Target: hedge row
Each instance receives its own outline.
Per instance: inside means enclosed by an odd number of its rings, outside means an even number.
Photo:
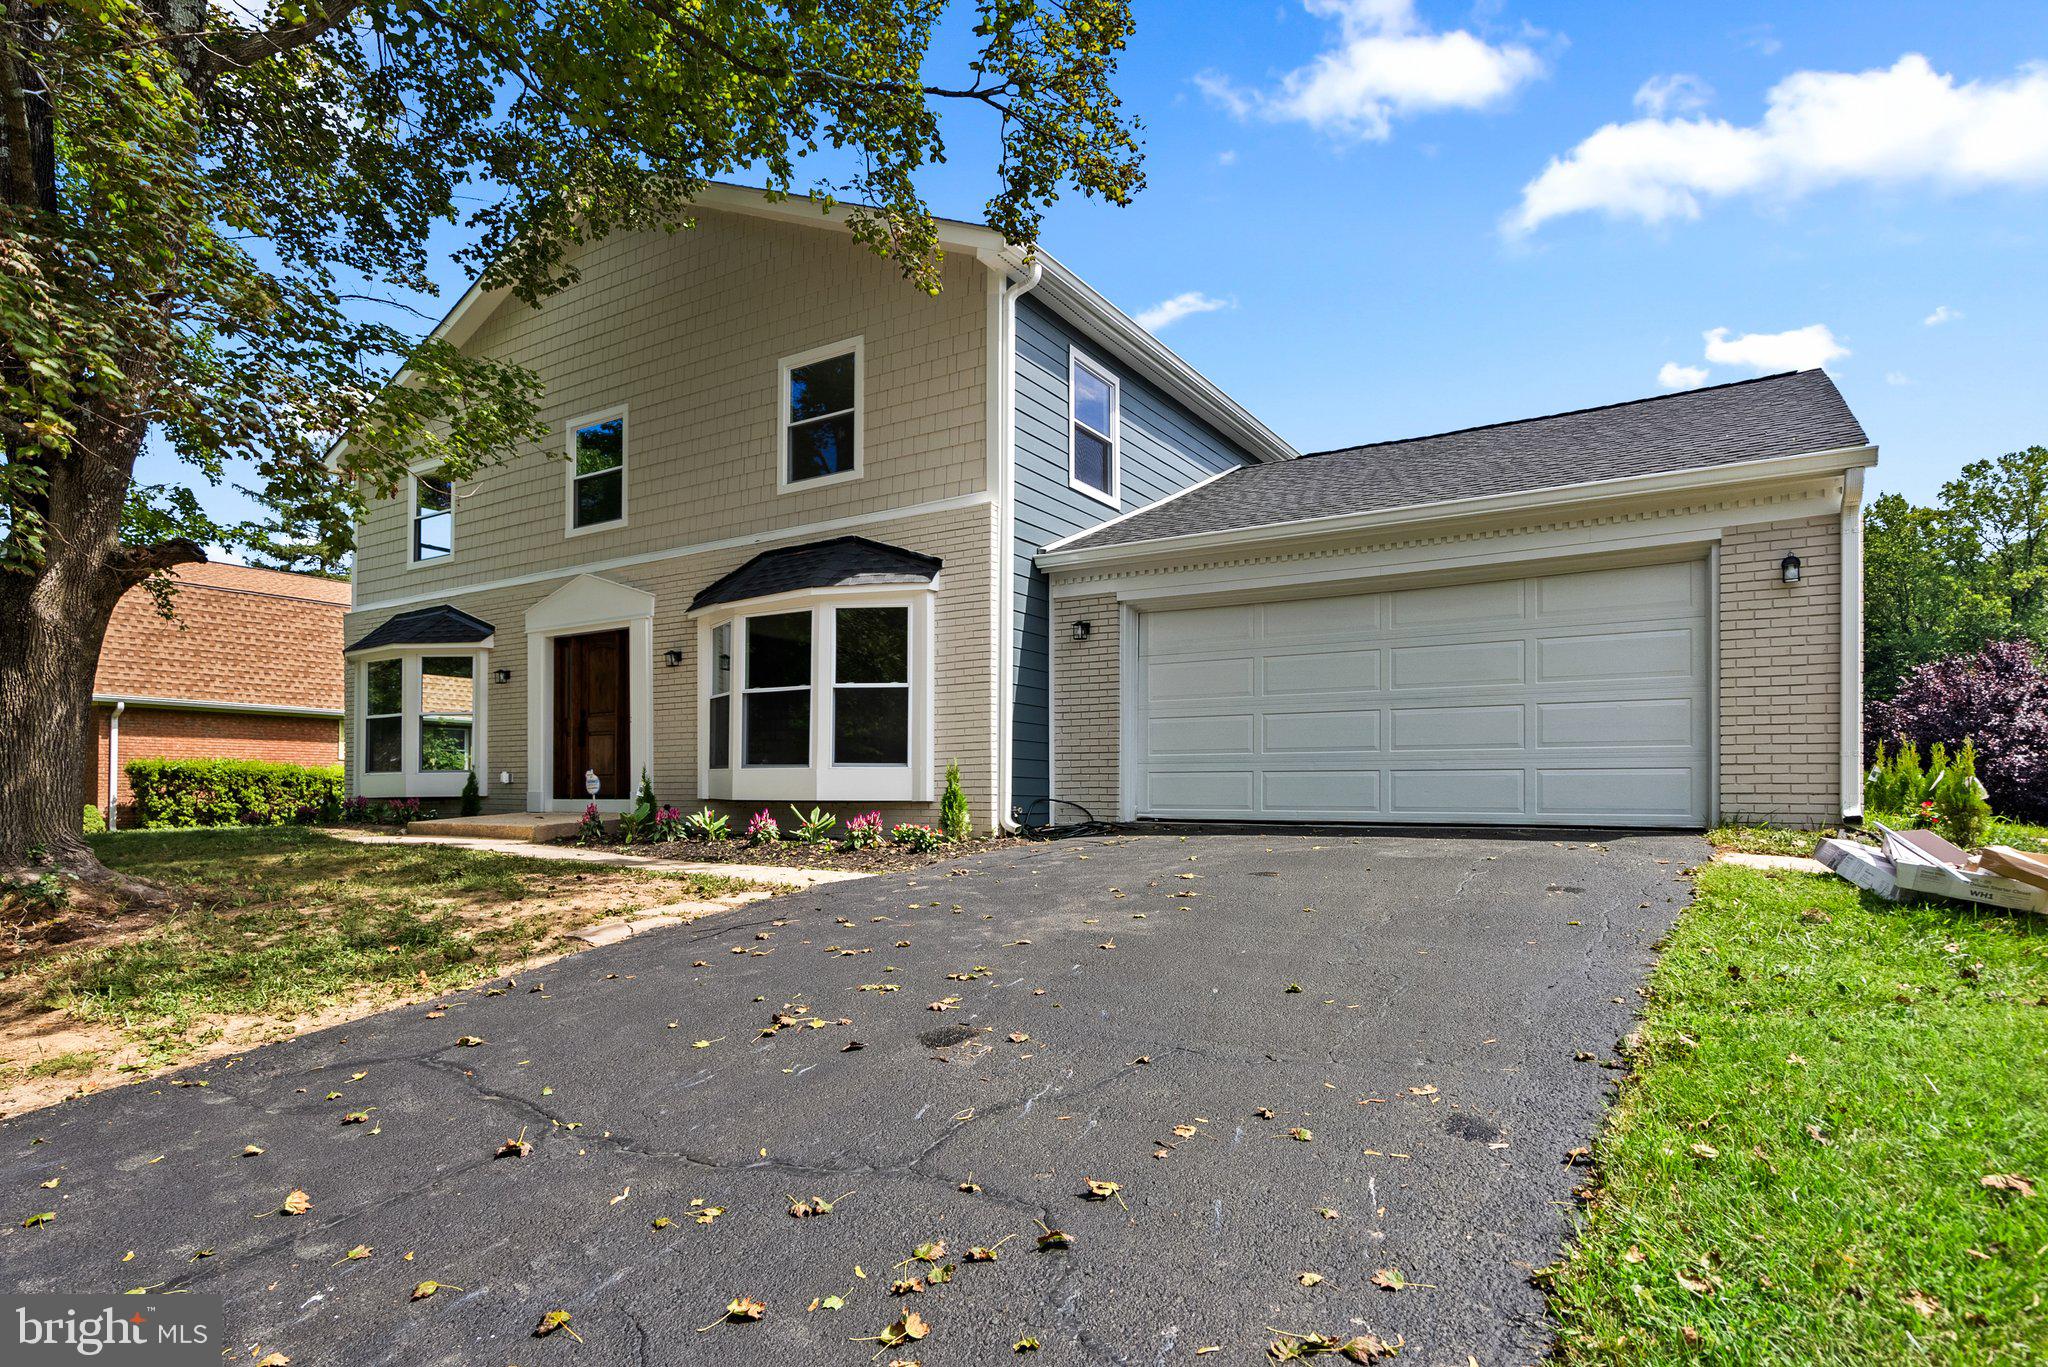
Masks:
[[[137,759],[124,765],[134,794],[137,823],[148,830],[239,825],[274,825],[338,817],[343,798],[343,770],[339,765],[319,768],[283,763],[217,759],[185,760]]]

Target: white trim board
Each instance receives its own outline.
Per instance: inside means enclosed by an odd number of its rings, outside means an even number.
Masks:
[[[191,699],[145,695],[95,693],[90,700],[95,705],[123,704],[128,707],[142,709],[167,709],[340,719],[346,714],[342,708],[320,708],[291,705]],[[470,646],[459,648],[465,650],[479,648]]]
[[[822,533],[907,520],[916,517],[980,506],[993,501],[987,490],[914,505],[666,548],[485,581],[452,584],[434,592],[404,595],[356,605],[351,611],[358,613],[399,608],[514,587],[616,570],[709,552],[797,541]]]

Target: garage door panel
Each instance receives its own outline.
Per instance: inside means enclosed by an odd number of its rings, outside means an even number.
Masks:
[[[1498,815],[1519,813],[1524,809],[1525,775],[1522,769],[1393,769],[1390,774],[1391,814],[1441,817],[1447,814]]]
[[[1631,632],[1546,638],[1538,643],[1537,683],[1684,678],[1693,675],[1695,633],[1689,629],[1645,630]]]
[[[1658,746],[1687,747],[1697,745],[1696,724],[1698,710],[1690,697],[1675,698],[1543,703],[1536,707],[1538,745],[1545,748]]]
[[[1250,698],[1254,691],[1255,664],[1251,658],[1215,658],[1196,661],[1161,661],[1150,664],[1145,673],[1147,701],[1154,704],[1190,700],[1211,700],[1221,698]]]
[[[1268,770],[1262,774],[1264,807],[1267,812],[1290,814],[1319,814],[1333,812],[1355,812],[1365,815],[1378,815],[1380,808],[1380,776],[1377,770],[1341,771],[1313,770]]]
[[[1242,610],[1148,611],[1140,621],[1133,794],[1139,814],[1166,817],[1500,823],[1704,825],[1709,791],[1709,631],[1705,566],[1696,562],[1272,603]]]
[[[1454,688],[1494,684],[1521,684],[1524,676],[1525,642],[1518,640],[1399,647],[1392,651],[1392,689]]]
[[[1518,621],[1524,613],[1525,594],[1521,580],[1402,591],[1392,595],[1391,624],[1398,629],[1428,628],[1491,621]]]
[[[1220,754],[1253,754],[1257,720],[1247,712],[1175,718],[1154,718],[1147,727],[1147,739],[1152,753],[1158,755]]]
[[[1381,627],[1382,595],[1367,594],[1338,598],[1322,598],[1271,603],[1264,606],[1261,619],[1261,635],[1266,641],[1340,639],[1373,633]]]
[[[1550,816],[1611,819],[1618,814],[1683,817],[1690,813],[1695,803],[1695,771],[1690,768],[1581,768],[1538,770],[1536,777],[1538,815]]]
[[[1524,707],[1515,704],[1466,707],[1396,707],[1390,712],[1392,748],[1397,751],[1427,750],[1520,749],[1524,746]]]
[[[1263,750],[1268,753],[1315,752],[1371,752],[1380,748],[1380,715],[1378,711],[1340,711],[1295,713],[1267,712],[1264,716]]]
[[[1376,650],[1347,651],[1268,655],[1263,661],[1263,692],[1269,695],[1356,691],[1379,691],[1380,652]]]

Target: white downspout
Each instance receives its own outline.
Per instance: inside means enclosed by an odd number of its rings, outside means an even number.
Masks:
[[[1000,313],[1002,361],[1000,370],[998,523],[1000,530],[1001,561],[997,569],[1000,589],[998,604],[998,763],[997,820],[1000,830],[1014,830],[1018,824],[1013,815],[1014,708],[1016,651],[1014,642],[1016,533],[1015,504],[1016,474],[1015,446],[1016,338],[1016,301],[1041,283],[1043,264],[1033,258],[1021,280],[1005,285]]]
[[[1860,506],[1863,486],[1863,469],[1859,467],[1845,471],[1840,531],[1841,591],[1841,756],[1841,806],[1845,819],[1861,818],[1863,808],[1862,754],[1861,750],[1863,602],[1863,550]]]
[[[125,701],[116,701],[110,714],[109,727],[109,747],[107,771],[108,793],[106,819],[106,825],[109,832],[117,829],[120,719],[125,709]]]

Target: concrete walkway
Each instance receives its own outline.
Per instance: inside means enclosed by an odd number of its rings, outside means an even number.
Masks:
[[[872,876],[864,872],[684,860],[612,850],[538,844],[519,839],[400,835],[350,829],[336,829],[328,832],[340,838],[368,844],[439,845],[533,858],[646,869],[654,871],[722,876],[797,889]]]

